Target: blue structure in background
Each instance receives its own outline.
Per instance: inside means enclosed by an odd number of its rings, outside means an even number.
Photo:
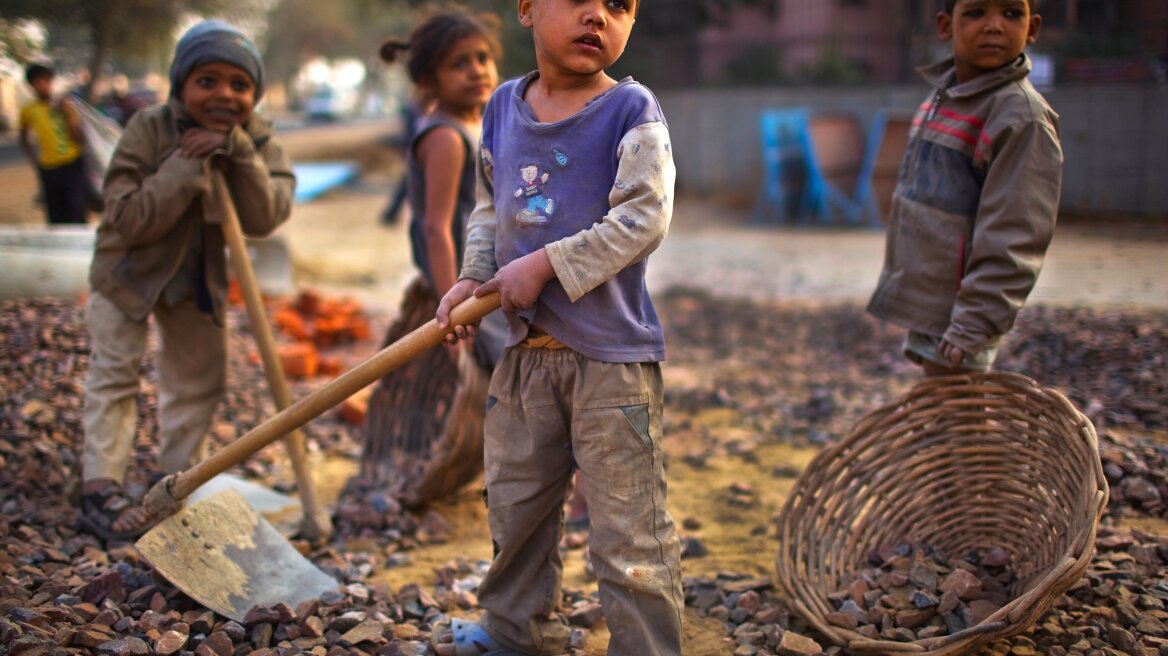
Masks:
[[[886,112],[877,112],[868,129],[854,189],[841,189],[830,181],[816,153],[811,127],[814,115],[808,108],[766,110],[759,115],[763,166],[763,183],[752,219],[755,223],[771,224],[792,221],[800,225],[811,221],[822,226],[840,222],[849,225],[879,226],[881,218],[872,183],[876,162],[884,136],[887,117]]]
[[[756,223],[779,223],[793,217],[800,220],[813,214],[814,196],[809,189],[808,171],[812,149],[808,121],[808,111],[803,109],[763,111],[760,116],[760,130],[762,145],[763,183],[752,220]]]
[[[359,167],[354,162],[315,162],[311,163],[293,163],[293,171],[297,179],[297,183],[294,198],[294,202],[305,202],[315,199],[334,187],[346,184],[357,178],[359,174]]]

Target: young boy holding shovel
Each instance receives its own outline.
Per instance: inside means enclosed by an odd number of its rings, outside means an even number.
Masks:
[[[131,540],[150,528],[145,510],[125,495],[122,485],[134,440],[140,363],[147,343],[147,319],[152,315],[160,334],[159,377],[160,470],[174,474],[193,462],[226,386],[226,342],[225,317],[227,273],[221,215],[211,193],[211,166],[223,169],[245,234],[267,235],[289,217],[295,184],[291,167],[268,121],[252,114],[264,88],[264,69],[258,50],[248,38],[226,22],[209,20],[192,27],[178,42],[170,70],[171,93],[167,103],[137,113],[127,127],[110,164],[104,188],[105,211],[97,233],[87,306],[87,323],[91,338],[90,368],[85,382],[83,472],[80,524],[105,540]]]
[[[441,300],[436,320],[445,327],[451,309],[468,297],[498,291],[510,329],[508,347],[493,371],[484,426],[486,497],[496,556],[478,591],[484,613],[477,623],[453,620],[435,628],[435,647],[440,654],[559,654],[566,651],[570,629],[556,611],[561,597],[562,565],[558,551],[566,494],[577,466],[591,514],[590,552],[611,637],[610,654],[680,654],[682,604],[679,541],[668,511],[661,446],[663,333],[644,282],[648,256],[663,239],[671,218],[675,172],[666,120],[652,92],[629,78],[617,82],[605,70],[620,57],[630,35],[639,2],[604,0],[518,0],[519,22],[533,32],[538,70],[499,86],[484,112],[477,204],[469,219],[461,278]],[[452,340],[474,333],[459,325]]]

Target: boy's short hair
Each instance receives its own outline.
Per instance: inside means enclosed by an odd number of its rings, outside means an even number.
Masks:
[[[26,68],[25,77],[26,82],[31,85],[34,84],[35,80],[48,78],[49,80],[55,76],[54,69],[47,65],[33,63]]]
[[[952,14],[956,4],[957,0],[941,0],[941,10],[948,14]],[[1038,7],[1040,0],[1028,0],[1029,7],[1031,12],[1034,12]]]

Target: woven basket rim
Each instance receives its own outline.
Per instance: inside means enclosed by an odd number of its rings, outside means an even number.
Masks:
[[[938,656],[964,653],[981,644],[1020,632],[1035,622],[1086,570],[1094,550],[1095,533],[1107,503],[1108,489],[1099,456],[1098,441],[1092,424],[1060,391],[1043,387],[1031,378],[1016,373],[995,371],[921,380],[899,398],[862,416],[845,438],[821,451],[797,478],[777,521],[781,545],[776,559],[777,589],[793,609],[833,643],[859,653],[916,654]],[[1040,421],[1049,422],[1057,436],[1067,438],[1068,448],[1039,455],[1050,461],[1089,461],[1080,481],[1069,482],[1080,493],[1059,500],[1077,504],[1073,507],[1060,506],[1068,520],[1075,522],[1064,553],[1050,547],[1044,552],[1051,564],[1035,572],[1029,586],[980,623],[956,634],[906,642],[868,639],[856,632],[833,625],[826,621],[827,595],[837,591],[822,589],[828,571],[841,564],[826,560],[823,527],[807,524],[815,519],[814,512],[826,508],[852,510],[831,518],[837,523],[855,522],[855,509],[865,505],[863,480],[855,496],[842,501],[817,497],[816,492],[831,487],[816,482],[854,481],[856,466],[885,434],[874,430],[889,424],[912,433],[915,425],[924,426],[953,414],[1004,413],[1009,418],[1028,416],[1016,406],[1024,401],[1041,407],[1027,406]],[[895,452],[883,454],[885,466],[898,460]]]

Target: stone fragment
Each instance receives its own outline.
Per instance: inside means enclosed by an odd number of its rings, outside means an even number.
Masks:
[[[226,632],[220,630],[212,633],[200,644],[199,648],[205,648],[213,654],[217,656],[231,656],[234,648],[233,643],[231,639]]]
[[[72,638],[72,645],[87,648],[96,648],[97,646],[113,640],[113,633],[106,627],[98,625],[89,625],[77,631]]]
[[[855,630],[859,624],[857,617],[848,613],[840,612],[832,612],[827,614],[823,617],[831,624],[849,630]]]
[[[422,631],[416,626],[411,624],[398,624],[393,627],[393,634],[396,639],[403,640],[413,640],[421,638],[423,635]]]
[[[302,636],[311,637],[323,637],[325,633],[325,627],[322,619],[317,616],[308,616],[301,624]]]
[[[924,561],[916,561],[913,564],[908,575],[908,582],[919,589],[930,591],[937,587],[937,573],[936,568]]]
[[[356,645],[368,642],[380,642],[384,640],[383,634],[385,630],[384,626],[381,622],[374,620],[366,620],[348,631],[341,637],[343,641],[352,645]]]
[[[935,595],[930,592],[918,589],[914,591],[910,600],[912,605],[919,609],[930,608],[939,606],[939,601]]]
[[[342,633],[346,632],[360,624],[366,620],[369,614],[363,611],[348,611],[332,619],[328,625],[328,629]]]
[[[124,583],[119,573],[114,570],[110,570],[90,581],[83,590],[81,596],[87,602],[97,605],[107,599],[117,602],[125,600],[126,594]]]
[[[822,652],[822,647],[814,640],[806,636],[790,631],[783,631],[775,653],[779,656],[808,656]]]
[[[124,637],[116,640],[103,643],[94,647],[94,653],[103,656],[147,656],[150,652],[150,647],[141,639],[134,637]]]
[[[911,629],[915,629],[923,625],[931,619],[937,612],[931,608],[923,608],[925,609],[903,611],[897,614],[895,620],[897,627]]]
[[[986,567],[1003,567],[1009,564],[1010,558],[1006,550],[999,546],[995,546],[984,553],[979,558],[980,564]]]
[[[172,629],[163,633],[159,639],[154,643],[154,652],[160,656],[170,656],[177,653],[185,647],[189,637]]]
[[[273,625],[269,623],[259,623],[252,627],[250,633],[250,640],[253,646],[259,649],[267,648],[270,645],[273,634]]]
[[[946,577],[941,583],[938,589],[943,593],[953,591],[959,599],[966,601],[977,598],[981,594],[982,582],[978,578],[971,573],[963,569],[956,569]]]

